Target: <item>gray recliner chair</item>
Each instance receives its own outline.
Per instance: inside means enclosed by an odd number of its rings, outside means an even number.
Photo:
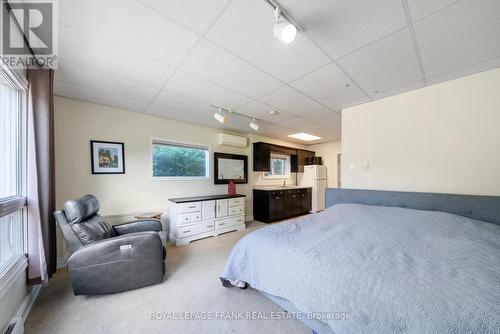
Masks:
[[[165,238],[161,223],[156,220],[141,220],[119,225],[111,226],[98,214],[100,204],[94,195],[86,195],[78,199],[67,201],[64,205],[64,209],[53,213],[64,237],[71,254],[68,260],[68,267],[73,289],[74,295],[93,295],[115,293],[163,282],[164,273],[164,260],[166,255]]]

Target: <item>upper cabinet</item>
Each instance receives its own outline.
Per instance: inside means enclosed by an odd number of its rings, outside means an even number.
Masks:
[[[304,165],[308,164],[308,161],[313,159],[310,158],[316,157],[315,156],[315,152],[311,151],[303,150],[297,150],[297,172],[304,172]]]
[[[270,171],[270,164],[271,144],[260,142],[253,144],[253,171]]]
[[[253,171],[270,171],[271,152],[279,153],[289,155],[291,156],[290,163],[291,163],[290,170],[292,172],[304,172],[304,165],[307,160],[307,158],[315,156],[315,152],[288,147],[262,142],[258,142],[253,144]]]

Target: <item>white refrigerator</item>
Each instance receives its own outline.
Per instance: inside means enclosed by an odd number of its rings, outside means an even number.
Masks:
[[[311,213],[315,213],[325,209],[325,192],[327,185],[327,171],[326,166],[320,165],[305,165],[304,168],[304,172],[301,181],[301,186],[312,187],[312,204]]]

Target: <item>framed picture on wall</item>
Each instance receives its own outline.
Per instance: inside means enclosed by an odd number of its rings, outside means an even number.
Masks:
[[[91,152],[91,166],[92,174],[124,174],[125,172],[124,143],[118,142],[113,142],[90,140]]]

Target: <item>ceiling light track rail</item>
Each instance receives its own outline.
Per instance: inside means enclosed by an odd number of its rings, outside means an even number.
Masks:
[[[273,11],[279,10],[280,14],[281,18],[282,17],[295,26],[298,32],[303,32],[304,30],[290,15],[290,14],[286,12],[283,8],[277,1],[271,0],[264,0],[267,4],[273,8]]]

